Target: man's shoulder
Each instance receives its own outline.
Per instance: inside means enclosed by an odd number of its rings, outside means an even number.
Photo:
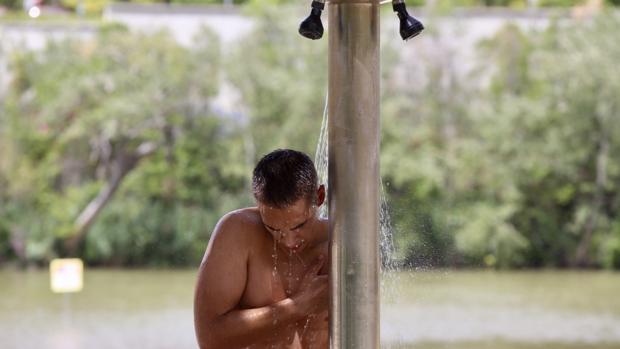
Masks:
[[[238,237],[250,234],[262,227],[260,215],[258,209],[255,207],[249,207],[232,211],[224,215],[219,221],[216,226],[215,231],[216,234],[220,234],[233,235]]]
[[[226,221],[231,223],[244,224],[260,224],[260,215],[257,207],[246,207],[229,212],[222,217],[220,221]]]

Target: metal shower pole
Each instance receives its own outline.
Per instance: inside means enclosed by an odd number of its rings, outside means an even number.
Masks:
[[[330,277],[330,347],[336,349],[352,348],[359,349],[376,349],[380,347],[379,328],[379,159],[380,120],[379,115],[379,0],[330,0],[328,4],[329,46],[329,186]]]

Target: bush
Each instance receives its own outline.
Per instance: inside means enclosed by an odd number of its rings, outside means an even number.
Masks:
[[[17,9],[21,8],[22,4],[22,1],[18,0],[0,0],[0,7],[2,6],[6,7],[10,9]]]
[[[65,7],[73,10],[79,13],[86,14],[101,14],[107,5],[111,3],[111,0],[60,0],[60,3]],[[80,8],[81,5],[84,8]]]
[[[613,226],[610,234],[604,238],[602,240],[599,245],[599,261],[603,268],[620,270],[620,222],[616,222]]]
[[[7,95],[7,111],[1,118],[3,156],[0,162],[0,178],[11,178],[0,189],[0,198],[9,204],[0,206],[0,224],[9,222],[25,232],[26,256],[30,262],[46,261],[58,255],[85,256],[88,262],[103,264],[154,264],[179,265],[196,262],[199,249],[204,249],[208,232],[221,212],[243,202],[248,170],[245,166],[242,141],[236,121],[215,116],[210,112],[210,100],[217,92],[219,56],[219,44],[211,32],[202,33],[191,50],[181,47],[165,32],[153,34],[133,33],[120,25],[103,26],[95,39],[51,41],[44,50],[19,52],[11,64],[15,77]],[[81,234],[76,232],[76,219],[103,189],[111,186],[123,170],[118,188],[89,231],[87,226],[85,245],[69,246],[66,241]],[[153,152],[132,162],[143,145],[153,148]],[[0,247],[6,249],[5,239]]]
[[[540,0],[538,4],[539,6],[544,7],[572,7],[578,5],[579,5],[585,2],[584,0]]]

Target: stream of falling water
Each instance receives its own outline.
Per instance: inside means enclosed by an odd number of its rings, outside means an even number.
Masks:
[[[399,285],[397,272],[398,264],[394,254],[395,250],[394,237],[394,232],[391,220],[390,213],[384,186],[380,178],[380,208],[379,212],[380,234],[380,241],[381,281],[381,294],[383,299],[388,300],[393,300],[398,293],[398,288],[392,286]],[[324,184],[327,192],[328,186],[328,159],[329,155],[328,150],[328,97],[326,96],[321,127],[314,160],[317,172],[319,183]],[[321,218],[328,218],[329,209],[326,201],[319,211]],[[392,287],[384,287],[389,280]]]
[[[273,264],[273,269],[272,273],[275,279],[278,275],[277,270],[278,259],[277,246],[277,239],[275,238],[273,238],[273,252],[272,256]]]
[[[287,281],[286,292],[287,296],[291,296],[292,295],[292,291],[291,286],[293,282],[293,272],[292,268],[293,256],[293,251],[289,249],[288,260]]]
[[[328,184],[328,94],[326,94],[323,114],[321,127],[315,155],[315,159],[314,161],[317,172],[319,183],[324,185],[327,194]],[[325,200],[324,204],[320,208],[319,214],[321,218],[328,218],[328,200]]]

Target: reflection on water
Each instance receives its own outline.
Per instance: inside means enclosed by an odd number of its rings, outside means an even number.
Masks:
[[[381,330],[385,348],[517,349],[548,348],[567,349],[580,348],[603,349],[620,347],[620,274],[597,272],[425,272],[401,273],[398,278],[387,278],[384,287],[399,290],[383,301]],[[86,270],[84,292],[66,297],[49,292],[49,275],[45,272],[26,272],[0,271],[0,343],[2,348],[47,348],[51,349],[96,348],[196,348],[193,329],[192,301],[195,271],[128,271]]]
[[[46,272],[26,273],[0,272],[0,348],[43,348],[56,349],[89,348],[195,348],[192,307],[194,272],[126,271],[100,271],[86,270],[84,291],[70,296],[52,294],[49,290],[49,276]]]
[[[416,348],[439,348],[443,342],[450,348],[611,348],[620,348],[620,299],[617,295],[620,288],[620,274],[601,272],[504,272],[448,272],[444,273],[433,271],[401,275],[397,288],[399,296],[395,299],[384,302],[382,309],[382,339],[394,343],[417,343]]]

